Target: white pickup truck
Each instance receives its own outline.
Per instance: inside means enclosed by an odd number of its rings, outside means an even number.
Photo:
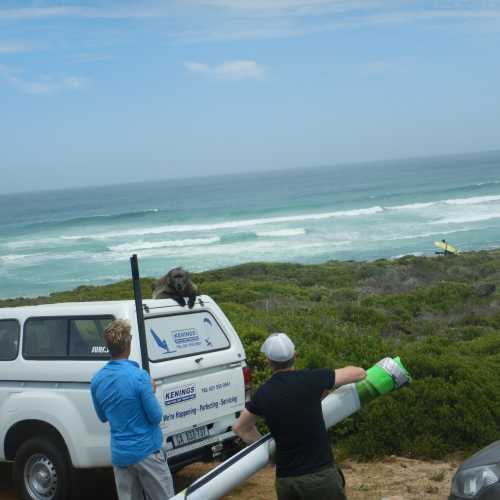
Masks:
[[[56,500],[69,498],[72,468],[110,467],[109,427],[98,420],[93,409],[90,392],[90,379],[110,359],[103,338],[104,327],[113,319],[128,319],[132,325],[131,359],[142,363],[135,304],[133,300],[53,304],[0,309],[0,461],[14,461],[14,473],[21,498],[36,500]],[[150,374],[157,383],[156,394],[164,412],[162,428],[170,464],[174,470],[199,459],[214,456],[236,439],[231,426],[243,408],[248,395],[250,376],[242,343],[227,317],[210,297],[202,296],[193,309],[182,307],[170,299],[144,301],[144,319]]]

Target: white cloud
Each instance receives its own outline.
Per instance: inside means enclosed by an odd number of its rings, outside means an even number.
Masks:
[[[302,36],[313,32],[324,31],[320,26],[301,26],[281,20],[276,20],[273,22],[259,22],[257,26],[252,23],[229,23],[226,25],[220,25],[206,29],[193,29],[175,32],[171,37],[178,40],[188,42],[222,42],[230,40],[244,40],[267,39],[289,38]]]
[[[31,44],[26,42],[0,42],[0,54],[20,53],[25,52],[30,52],[36,48]]]
[[[52,2],[44,2],[45,6],[21,8],[0,9],[0,20],[20,21],[59,18],[98,19],[142,19],[152,21],[168,18],[173,21],[170,25],[168,36],[173,39],[192,42],[212,42],[242,39],[258,39],[287,38],[342,29],[415,23],[439,24],[448,26],[453,23],[461,26],[467,23],[475,27],[487,27],[498,31],[500,27],[500,0],[301,0],[146,0],[139,2],[135,0],[109,0],[88,7],[83,0],[76,5],[68,0],[60,0],[56,5]]]
[[[22,20],[42,18],[67,17],[80,15],[85,9],[74,7],[67,7],[62,6],[58,7],[49,7],[27,8],[5,9],[0,9],[0,19],[9,20]]]
[[[350,20],[355,24],[358,20],[362,26],[365,20],[373,16],[379,16],[379,22],[406,22],[410,20],[455,19],[485,19],[492,16],[499,17],[500,0],[421,0],[417,1],[399,0],[186,0],[189,4],[200,7],[205,6],[231,15],[243,16],[247,19],[268,17],[293,19],[320,16],[329,16],[330,20]]]
[[[52,18],[92,18],[113,19],[173,17],[180,12],[188,12],[196,17],[198,12],[203,17],[205,10],[239,19],[257,19],[262,17],[295,18],[303,18],[321,15],[342,16],[356,16],[361,22],[366,16],[375,15],[381,16],[380,22],[384,22],[384,15],[388,15],[386,22],[405,22],[409,19],[458,18],[481,19],[499,15],[500,0],[429,0],[425,1],[391,0],[173,0],[164,3],[156,1],[145,2],[127,1],[108,2],[106,7],[98,6],[84,6],[85,2],[80,2],[80,5],[67,5],[64,0],[57,5],[37,7],[0,8],[0,20],[21,20]]]
[[[20,92],[31,95],[46,96],[55,94],[66,91],[79,91],[89,87],[90,81],[86,78],[71,76],[57,77],[49,76],[45,76],[34,79],[28,79],[22,76],[22,72],[0,64],[0,77],[6,81]]]
[[[400,24],[422,21],[447,20],[451,21],[458,20],[475,20],[486,21],[496,19],[500,19],[500,9],[480,9],[476,10],[468,9],[464,10],[450,9],[435,9],[424,11],[404,11],[381,13],[368,16],[359,20],[359,25]]]
[[[50,18],[90,18],[113,19],[142,18],[151,18],[168,15],[169,10],[161,7],[149,7],[119,6],[111,8],[68,6],[61,5],[59,6],[33,7],[26,8],[4,9],[0,9],[0,20],[24,20]]]
[[[373,76],[385,74],[390,73],[403,73],[407,71],[406,67],[402,61],[382,59],[378,60],[372,60],[360,65],[360,71],[362,75],[367,76]]]
[[[11,77],[9,80],[11,84],[21,92],[32,95],[53,95],[65,91],[69,91],[82,90],[88,86],[88,80],[78,77],[67,77],[59,78],[47,77],[36,80],[27,80],[16,77]]]
[[[107,54],[91,53],[79,53],[81,54],[76,54],[71,57],[71,61],[78,63],[86,63],[103,62],[112,60],[113,58],[112,56]]]
[[[283,14],[310,15],[327,12],[338,12],[362,10],[374,8],[383,4],[382,0],[190,0],[191,4],[248,13],[257,13],[271,15]],[[386,3],[394,3],[395,0],[385,0]]]
[[[180,29],[172,36],[177,39],[192,42],[213,42],[242,39],[259,39],[288,38],[343,29],[361,28],[369,26],[386,26],[413,23],[463,27],[466,23],[477,28],[500,28],[500,0],[426,0],[417,2],[405,0],[184,0],[195,9],[203,8],[208,13],[204,23],[186,30]]]
[[[187,70],[193,73],[201,74],[223,80],[262,80],[265,76],[265,70],[264,66],[260,65],[255,61],[251,60],[236,60],[234,61],[226,61],[221,64],[211,66],[203,63],[195,62],[185,62],[184,65]]]
[[[265,71],[264,67],[251,60],[239,60],[237,61],[231,61],[222,63],[214,68],[214,72],[217,77],[223,79],[263,79]]]
[[[185,62],[184,65],[186,69],[187,69],[191,72],[196,73],[209,74],[211,70],[209,66],[206,64],[194,62]]]
[[[301,15],[315,14],[327,11],[351,11],[370,8],[385,3],[400,3],[402,0],[179,0],[168,2],[145,2],[141,5],[137,2],[126,2],[122,1],[116,2],[109,1],[107,7],[93,6],[84,6],[85,2],[80,2],[80,5],[64,5],[64,1],[52,6],[9,8],[0,9],[0,19],[13,20],[22,20],[46,18],[67,18],[71,17],[104,18],[124,18],[169,16],[179,9],[192,7],[197,8],[205,7],[247,13],[295,13]]]

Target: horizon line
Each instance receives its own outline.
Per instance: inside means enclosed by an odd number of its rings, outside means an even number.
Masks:
[[[146,180],[99,184],[86,184],[78,186],[73,186],[43,189],[29,189],[20,191],[4,192],[0,192],[0,197],[12,196],[29,194],[84,190],[91,188],[105,188],[146,184],[168,181],[182,182],[186,180],[215,178],[220,177],[235,177],[300,170],[314,169],[321,168],[349,166],[357,166],[369,164],[374,164],[389,163],[401,161],[408,161],[429,160],[437,158],[448,158],[492,154],[500,154],[500,148],[478,151],[474,151],[462,153],[443,153],[427,156],[408,156],[370,160],[348,161],[320,164],[305,166],[291,166],[279,168],[262,169],[254,170],[245,170],[238,172],[219,173],[199,175],[188,175],[181,177],[169,177],[153,178]]]

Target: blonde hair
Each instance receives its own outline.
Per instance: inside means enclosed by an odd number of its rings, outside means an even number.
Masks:
[[[113,320],[105,329],[104,334],[106,343],[112,357],[121,355],[128,349],[131,339],[131,325],[128,320]]]

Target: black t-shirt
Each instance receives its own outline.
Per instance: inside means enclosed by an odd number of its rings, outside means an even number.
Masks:
[[[253,398],[246,405],[247,410],[264,418],[277,445],[276,460],[276,476],[281,477],[297,476],[317,471],[323,466],[334,462],[327,433],[323,418],[321,404],[321,397],[324,391],[332,389],[335,383],[335,372],[328,369],[315,369],[313,370],[294,370],[277,372],[257,390]]]

